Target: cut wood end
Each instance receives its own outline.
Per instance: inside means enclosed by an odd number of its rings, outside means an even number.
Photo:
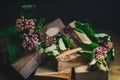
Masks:
[[[77,21],[74,21],[70,23],[69,25],[73,30],[75,28],[74,23]]]

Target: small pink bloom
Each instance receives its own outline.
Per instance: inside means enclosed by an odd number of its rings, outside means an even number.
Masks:
[[[34,29],[35,27],[35,21],[34,23],[33,19],[28,19],[30,20],[25,19],[24,16],[20,19],[17,19],[16,23],[16,27],[18,31],[21,31],[25,29]]]
[[[25,38],[22,44],[23,47],[29,50],[32,50],[36,47],[39,42],[38,36],[35,34],[30,35],[24,34]]]
[[[107,41],[109,42],[105,43],[105,46],[110,49],[113,47],[113,43],[111,41]]]
[[[92,51],[95,53],[95,57],[97,54],[103,55],[105,58],[107,55],[108,50],[104,47],[102,46],[100,46],[96,48]]]

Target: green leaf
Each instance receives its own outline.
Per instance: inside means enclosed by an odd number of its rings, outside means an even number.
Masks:
[[[36,7],[35,5],[23,5],[21,6],[20,7],[20,11],[19,15],[20,17],[24,16],[25,18],[30,19],[31,18]]]
[[[35,49],[36,50],[38,50],[42,48],[43,42],[42,40],[41,42],[39,42]]]
[[[82,28],[76,25],[75,28],[75,30],[81,33],[86,33],[81,29]]]
[[[82,51],[78,51],[77,53],[83,56],[88,58],[92,58],[94,53],[95,52],[89,51],[84,50]]]
[[[45,20],[45,18],[40,18],[37,23],[37,28],[41,29],[43,24],[44,24]]]
[[[53,44],[49,47],[45,48],[45,53],[47,53],[52,52],[52,51],[57,49],[57,46],[54,44]]]
[[[37,22],[35,26],[35,32],[38,33],[39,33],[42,27],[45,22],[45,19],[44,18],[40,18]]]
[[[70,48],[71,47],[70,40],[68,38],[64,37],[63,40],[64,43],[67,48]]]
[[[113,61],[115,59],[114,52],[114,48],[112,48],[107,54],[107,58],[109,61]]]
[[[60,38],[59,41],[58,45],[61,51],[62,49],[63,51],[66,50],[66,47],[64,43],[62,38]]]
[[[103,40],[101,41],[108,42],[106,41],[110,40],[110,36],[107,34],[103,33],[99,33],[94,35],[99,39],[97,40]]]
[[[8,58],[10,62],[11,63],[12,63],[17,59],[18,55],[18,53],[19,53],[21,49],[21,45],[20,41],[19,41],[15,38],[10,38],[7,44],[7,46]]]
[[[0,29],[0,37],[3,37],[13,35],[17,33],[16,27],[14,26],[9,27]]]
[[[95,38],[95,33],[90,24],[86,23],[82,23],[78,21],[76,21],[74,25],[75,25],[76,29],[80,31],[86,33],[84,34],[88,34],[87,35],[93,42],[97,42],[98,40],[96,36]]]
[[[95,48],[99,46],[97,43],[85,44],[87,43],[79,42],[79,46],[83,48],[85,50],[91,51]]]

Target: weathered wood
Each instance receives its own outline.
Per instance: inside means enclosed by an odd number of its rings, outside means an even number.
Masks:
[[[72,73],[71,68],[58,72],[55,71],[53,67],[51,68],[48,66],[40,66],[36,71],[34,75],[35,76],[41,78],[43,79],[41,80],[49,80],[50,77],[54,79],[56,78],[58,80],[57,78],[66,79],[67,80],[71,80],[71,77]]]
[[[57,59],[63,57],[77,52],[78,51],[82,50],[83,49],[79,47],[77,48],[65,51],[56,57]]]
[[[91,43],[92,42],[86,34],[84,33],[79,32],[75,30],[73,30],[78,37],[79,39],[85,43]],[[69,24],[69,26],[73,29],[75,28],[74,23],[77,21],[74,21]]]
[[[38,52],[28,54],[28,55],[22,57],[16,61],[12,64],[11,64],[13,67],[14,68],[25,78],[29,77],[40,64],[40,62],[41,64],[43,60],[44,62],[44,58],[43,51],[45,50],[41,49],[37,51]]]
[[[75,70],[74,69],[75,73],[75,79],[78,80],[108,80],[108,72],[100,71],[102,70],[92,71],[93,72],[88,71],[88,66],[86,65],[82,65],[84,66],[79,66],[74,68]]]
[[[61,20],[62,19],[57,18],[59,19],[57,19],[45,26],[43,27],[47,28],[45,30],[46,35],[51,37],[55,35],[60,32],[64,27],[65,29],[65,26]]]
[[[89,59],[83,56],[78,55],[80,54],[74,53],[77,52],[79,50],[81,50],[81,48],[77,48],[69,50],[66,52],[61,53],[61,55],[59,55],[56,57],[50,57],[52,58],[48,57],[49,58],[48,62],[49,60],[52,67],[53,65],[56,71],[60,71],[74,67],[82,65],[88,64]]]

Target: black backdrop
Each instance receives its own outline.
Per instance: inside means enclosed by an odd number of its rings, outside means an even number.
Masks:
[[[119,0],[23,0],[25,3],[30,4],[36,4],[37,6],[35,13],[35,17],[37,18],[42,17],[46,18],[46,22],[52,21],[53,20],[59,17],[60,18],[62,19],[65,24],[66,24],[74,20],[87,21],[92,24],[94,28],[111,29],[118,29],[120,24],[119,19]],[[15,23],[16,17],[17,19],[19,8],[18,10],[18,5],[22,3],[19,2],[22,1],[22,0],[1,0],[0,5],[0,27],[6,27],[12,25],[16,24]]]

